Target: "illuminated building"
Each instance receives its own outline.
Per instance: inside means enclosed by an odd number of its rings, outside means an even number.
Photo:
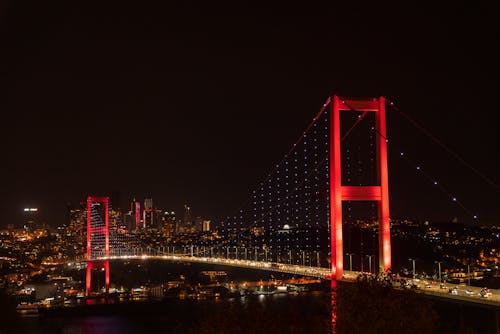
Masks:
[[[152,210],[153,208],[153,199],[151,198],[145,198],[144,203],[144,210]]]
[[[33,230],[37,228],[42,227],[40,225],[38,213],[38,208],[24,208],[23,211],[23,224],[25,229]]]
[[[184,213],[182,222],[179,223],[177,227],[177,232],[180,233],[191,233],[193,228],[193,223],[191,210],[190,206],[186,205],[184,205]]]
[[[68,229],[70,233],[82,236],[85,232],[86,216],[86,209],[81,202],[78,208],[74,208],[72,205],[68,205],[68,209],[69,223]]]
[[[144,209],[143,212],[143,226],[146,228],[160,228],[161,226],[161,210],[157,209]]]
[[[193,228],[192,227],[193,232],[199,232],[203,231],[203,220],[201,216],[196,216],[198,217],[195,217]]]
[[[143,225],[141,223],[141,206],[139,201],[138,200],[137,202],[135,198],[131,201],[130,206],[130,210],[127,214],[133,217],[133,227],[128,225],[128,221],[126,224],[128,228],[129,231],[136,230],[140,229]]]
[[[191,209],[188,205],[184,205],[184,212],[183,221],[184,225],[192,225],[192,218]]]
[[[142,226],[145,228],[161,228],[161,210],[154,208],[153,202],[153,198],[146,198],[144,201],[143,219]]]
[[[141,212],[140,206],[140,202],[134,200],[135,204],[133,213],[134,211],[136,225],[136,229],[139,229],[141,226],[141,221],[140,216],[141,216],[140,212]]]
[[[131,231],[135,230],[136,224],[135,216],[133,212],[132,211],[128,211],[130,212],[125,213],[123,217],[125,229],[130,232]]]
[[[166,211],[161,214],[161,228],[165,236],[171,236],[175,235],[176,229],[176,216],[174,211],[170,212]]]
[[[210,230],[210,222],[212,221],[208,220],[203,220],[202,223],[202,231],[205,232],[209,232]]]

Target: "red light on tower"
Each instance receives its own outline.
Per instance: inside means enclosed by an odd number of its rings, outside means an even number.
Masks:
[[[329,168],[330,178],[330,219],[331,241],[331,263],[332,279],[341,279],[343,274],[343,251],[342,228],[342,201],[346,200],[353,201],[376,201],[378,205],[379,227],[379,248],[380,270],[389,271],[391,267],[391,254],[389,210],[388,176],[386,130],[385,101],[383,97],[376,99],[365,99],[359,100],[351,99],[341,100],[338,96],[334,96],[331,106],[330,147],[330,164]],[[341,186],[341,154],[340,111],[375,112],[377,138],[378,177],[379,185],[373,186]]]

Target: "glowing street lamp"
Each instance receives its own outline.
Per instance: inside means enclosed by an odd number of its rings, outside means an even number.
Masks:
[[[369,262],[369,272],[372,273],[372,264],[371,266],[372,262],[372,257],[375,255],[366,255],[367,258],[368,256]]]
[[[413,275],[413,279],[415,279],[416,275],[415,263],[415,259],[413,258],[409,258],[409,261],[412,261],[413,265],[413,272],[412,270]]]
[[[438,277],[440,283],[441,281],[441,263],[443,262],[439,261],[435,261],[433,262],[438,264]]]
[[[349,271],[353,272],[352,271],[352,256],[356,254],[350,253],[346,253],[347,256],[349,256]]]

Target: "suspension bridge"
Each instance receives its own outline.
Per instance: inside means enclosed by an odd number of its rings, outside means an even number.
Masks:
[[[91,294],[92,272],[96,268],[105,271],[105,288],[108,293],[111,279],[109,261],[131,259],[176,261],[215,264],[280,272],[335,280],[352,279],[359,273],[344,270],[343,222],[362,212],[363,218],[378,223],[377,255],[372,262],[379,272],[389,272],[392,268],[389,200],[388,141],[386,125],[386,106],[396,107],[383,97],[364,99],[347,99],[335,95],[327,99],[318,113],[286,154],[255,187],[241,207],[221,221],[217,229],[217,237],[201,239],[195,244],[187,246],[166,246],[154,248],[144,247],[134,234],[109,225],[109,199],[105,197],[87,197],[87,212],[86,293]],[[361,209],[356,212],[356,203],[362,203]],[[468,211],[475,220],[476,215]]]

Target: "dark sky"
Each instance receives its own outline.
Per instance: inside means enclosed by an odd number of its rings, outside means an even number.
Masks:
[[[451,6],[425,6],[419,2],[404,2],[400,5],[380,5],[362,6],[315,2],[264,4],[258,2],[164,1],[162,5],[145,5],[140,1],[48,1],[4,1],[0,7],[1,75],[1,197],[0,226],[18,222],[23,206],[37,206],[50,224],[63,223],[65,203],[82,201],[89,193],[99,195],[120,191],[123,205],[134,195],[141,199],[150,195],[161,208],[179,210],[183,203],[190,203],[197,214],[214,218],[231,212],[246,199],[249,191],[285,153],[331,92],[346,96],[386,96],[396,100],[402,109],[498,185],[500,138],[498,127],[498,39],[496,10],[478,2],[455,1]],[[390,140],[406,147],[420,161],[486,223],[500,222],[499,191],[434,145],[401,119],[389,118]],[[391,160],[391,215],[444,220],[457,216],[466,221],[464,213],[406,166]]]

